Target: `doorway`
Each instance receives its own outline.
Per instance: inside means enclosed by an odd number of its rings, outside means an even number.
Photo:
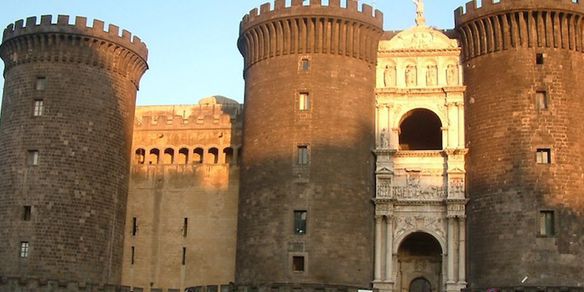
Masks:
[[[398,291],[405,292],[427,292],[440,291],[443,283],[442,275],[442,249],[439,242],[432,235],[422,232],[418,232],[408,235],[402,242],[398,250],[398,278],[396,283],[400,286]]]

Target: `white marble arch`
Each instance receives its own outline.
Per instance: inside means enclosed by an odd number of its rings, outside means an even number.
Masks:
[[[436,104],[431,104],[425,103],[417,105],[414,101],[406,106],[402,106],[396,109],[395,116],[400,118],[398,119],[394,119],[390,122],[392,122],[391,127],[396,129],[400,127],[405,118],[407,114],[415,110],[427,110],[435,114],[439,118],[441,123],[441,127],[445,127],[448,126],[448,121],[444,114],[440,109],[442,109]]]
[[[411,229],[406,232],[403,234],[395,237],[394,240],[394,245],[392,249],[393,254],[397,254],[404,240],[409,236],[416,233],[425,233],[431,235],[440,245],[443,254],[446,253],[447,249],[447,244],[446,239],[445,237],[440,235],[436,232],[435,231],[424,228],[419,228],[421,229]]]

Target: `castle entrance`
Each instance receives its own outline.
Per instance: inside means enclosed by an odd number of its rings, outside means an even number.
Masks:
[[[396,290],[402,292],[424,292],[441,291],[442,283],[442,249],[438,241],[432,235],[421,232],[417,232],[410,235],[403,240],[398,251],[398,271],[396,285],[398,286]]]

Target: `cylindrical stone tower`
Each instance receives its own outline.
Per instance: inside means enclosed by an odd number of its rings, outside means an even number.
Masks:
[[[275,287],[281,284],[299,287],[311,284],[324,286],[369,287],[373,277],[373,196],[374,98],[376,56],[378,41],[382,33],[382,13],[365,4],[359,12],[357,1],[348,0],[345,7],[337,0],[332,0],[325,6],[318,0],[312,0],[308,6],[301,0],[293,0],[288,8],[283,0],[277,0],[272,10],[269,2],[244,17],[240,29],[239,48],[245,60],[245,101],[243,155],[240,193],[236,271],[236,284],[240,286],[261,287]]]
[[[495,3],[491,0],[483,1],[480,9],[474,1],[467,4],[465,13],[461,8],[455,12],[456,26],[463,48],[464,75],[467,87],[466,118],[469,151],[468,170],[469,209],[469,278],[472,289],[526,286],[549,287],[559,286],[584,287],[584,239],[582,232],[584,225],[584,137],[584,81],[584,4],[569,0],[544,1],[502,0]]]
[[[39,25],[35,17],[9,25],[4,32],[0,54],[5,63],[5,80],[0,131],[0,276],[4,279],[19,279],[16,283],[34,288],[33,279],[55,280],[64,283],[89,285],[120,284],[132,130],[136,95],[140,79],[147,68],[147,49],[143,42],[126,31],[112,25],[105,31],[103,22],[95,20],[90,28],[86,23],[86,18],[77,17],[73,25],[69,24],[69,16],[59,16],[55,24],[49,16],[42,16]]]

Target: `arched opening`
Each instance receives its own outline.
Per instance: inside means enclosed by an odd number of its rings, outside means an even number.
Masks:
[[[135,163],[138,164],[143,164],[145,163],[145,159],[146,153],[145,149],[140,148],[135,151]]]
[[[400,126],[400,134],[399,136],[400,150],[443,150],[442,139],[442,125],[438,116],[430,110],[422,109],[416,109],[407,113],[402,119]]]
[[[159,149],[153,148],[155,149],[151,149],[149,153],[149,164],[159,164],[159,161],[160,153]]]
[[[211,163],[216,164],[218,163],[219,150],[216,148],[211,148],[208,150],[209,158]]]
[[[164,152],[164,159],[163,163],[166,164],[173,164],[174,162],[174,149],[170,148],[166,148]]]
[[[193,163],[203,163],[204,151],[204,149],[202,148],[196,148],[193,153],[194,153],[194,156]]]
[[[440,243],[432,235],[422,232],[418,232],[408,235],[402,242],[398,250],[398,277],[397,282],[400,286],[398,291],[422,292],[440,291],[442,286],[442,249]]]
[[[185,148],[181,148],[179,151],[178,160],[178,164],[188,164],[189,153],[189,149]]]
[[[223,150],[224,158],[224,163],[226,164],[230,164],[232,161],[233,157],[233,153],[234,153],[232,148],[226,148]]]

